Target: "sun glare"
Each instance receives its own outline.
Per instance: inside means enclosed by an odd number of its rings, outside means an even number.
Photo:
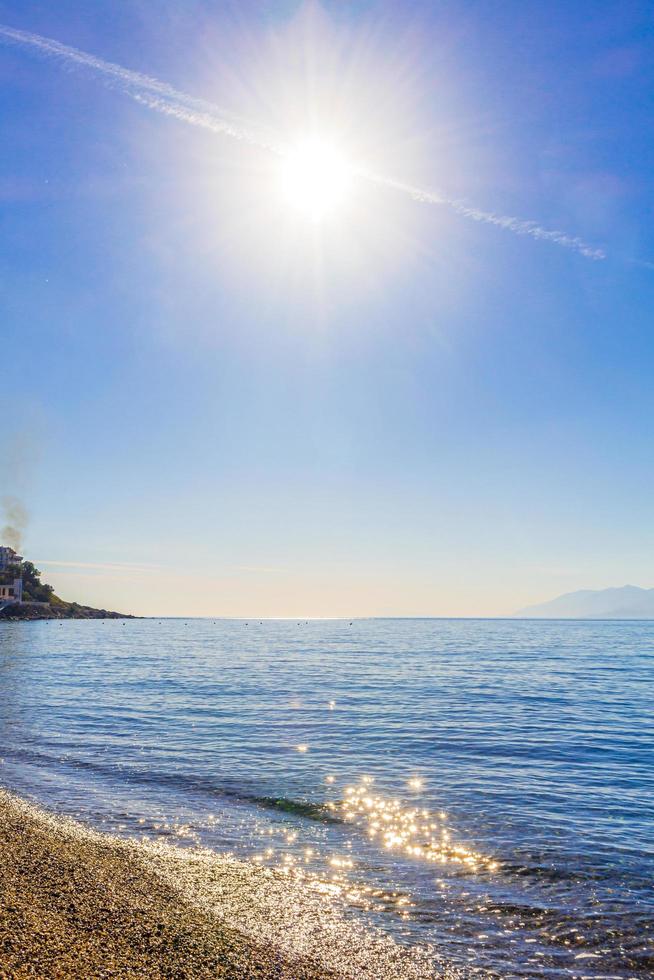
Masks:
[[[342,206],[349,192],[353,172],[337,149],[319,138],[311,138],[298,143],[290,149],[283,162],[282,177],[282,190],[288,204],[314,221],[321,221]]]

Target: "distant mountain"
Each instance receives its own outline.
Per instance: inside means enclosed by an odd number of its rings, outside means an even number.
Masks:
[[[654,589],[645,589],[634,586],[627,585],[622,587],[599,590],[585,590],[564,594],[550,601],[524,608],[514,614],[520,618],[540,618],[557,619],[561,618],[582,619],[654,619]]]

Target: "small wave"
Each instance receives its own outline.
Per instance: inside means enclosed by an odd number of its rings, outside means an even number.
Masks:
[[[220,783],[197,774],[189,773],[174,773],[151,769],[145,770],[125,765],[114,766],[79,758],[69,758],[23,748],[13,747],[5,750],[5,756],[24,763],[50,766],[54,763],[70,769],[90,772],[108,779],[128,783],[169,787],[188,792],[200,793],[214,799],[218,799],[276,810],[291,815],[327,824],[342,824],[344,820],[330,809],[327,804],[252,793],[243,788],[224,783]]]
[[[243,799],[261,806],[322,823],[335,824],[341,824],[345,822],[338,816],[325,804],[306,802],[283,797],[278,798],[266,796],[248,796]]]

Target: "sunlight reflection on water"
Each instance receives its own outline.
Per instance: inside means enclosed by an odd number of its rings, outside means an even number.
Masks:
[[[650,701],[654,624],[390,621],[275,623],[136,621],[128,623],[4,624],[0,633],[0,782],[60,810],[122,835],[168,841],[185,850],[200,846],[250,860],[350,904],[407,944],[434,943],[455,963],[494,970],[508,977],[646,977],[653,970],[648,938],[654,929],[651,809],[653,743]]]

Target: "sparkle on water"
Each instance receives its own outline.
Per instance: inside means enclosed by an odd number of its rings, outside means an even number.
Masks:
[[[452,840],[450,829],[445,825],[446,815],[442,812],[435,814],[426,809],[421,809],[404,805],[397,799],[388,800],[369,792],[365,776],[360,786],[348,786],[345,790],[345,798],[340,806],[346,820],[364,827],[370,838],[388,850],[401,850],[412,858],[443,864],[447,862],[464,865],[475,871],[482,869],[492,871],[497,869],[498,862]],[[410,780],[411,789],[419,789],[421,784],[419,780]],[[336,810],[336,804],[330,804],[330,808]]]

